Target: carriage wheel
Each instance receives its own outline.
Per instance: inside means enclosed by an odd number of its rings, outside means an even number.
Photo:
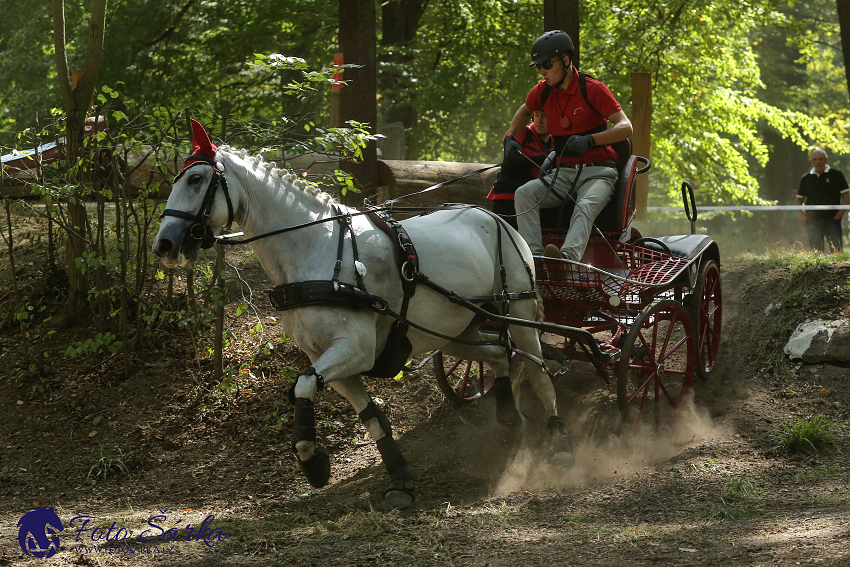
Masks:
[[[691,316],[698,342],[696,372],[701,379],[705,380],[709,378],[715,364],[719,345],[722,319],[722,305],[721,282],[718,264],[710,259],[701,266],[695,287],[694,294],[696,300],[691,307]]]
[[[495,378],[493,370],[482,361],[474,361],[449,357],[444,357],[442,352],[438,351],[433,358],[435,376],[441,390],[448,399],[457,404],[469,403],[479,398],[485,394],[492,388]]]
[[[616,371],[618,382],[618,404],[624,421],[636,426],[649,426],[655,431],[666,429],[678,418],[686,403],[693,380],[696,354],[696,342],[689,314],[680,303],[669,299],[655,301],[639,314],[622,344],[621,358],[617,365]]]

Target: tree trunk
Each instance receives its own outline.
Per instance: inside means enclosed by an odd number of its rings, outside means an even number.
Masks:
[[[397,49],[387,49],[404,46],[415,39],[420,23],[428,4],[428,0],[392,0],[383,3],[381,9],[382,33],[381,46],[389,51],[379,57],[383,64],[379,70],[377,80],[383,103],[387,106],[382,107],[383,119],[388,123],[401,122],[407,130],[416,125],[418,115],[414,106],[409,100],[393,106],[389,101],[393,99],[388,94],[394,92],[411,92],[413,86],[409,77],[403,74],[404,67],[412,61],[413,57],[409,55],[404,55]],[[409,97],[400,97],[404,100]]]
[[[69,170],[69,181],[76,182],[77,188],[68,205],[68,264],[69,294],[65,313],[66,321],[75,322],[87,313],[87,299],[88,289],[85,274],[78,266],[76,260],[82,256],[86,249],[85,236],[88,222],[81,182],[84,177],[84,168],[77,165],[86,161],[83,153],[84,131],[86,115],[91,103],[101,63],[104,34],[104,26],[107,0],[92,0],[89,29],[89,39],[86,54],[86,65],[73,84],[68,66],[66,50],[64,0],[51,0],[53,13],[55,60],[58,79],[66,113],[66,136],[65,157]]]
[[[544,0],[544,32],[559,29],[564,31],[569,35],[573,42],[575,50],[572,63],[579,69],[580,53],[580,23],[579,0]]]
[[[850,0],[836,0],[837,10],[840,27],[845,73],[848,90],[848,95],[850,95]]]
[[[368,124],[368,128],[371,133],[377,133],[377,124],[376,47],[377,39],[375,3],[361,0],[339,0],[339,45],[346,64],[358,64],[361,68],[347,68],[342,77],[349,83],[340,90],[340,120],[343,126],[350,120]],[[363,158],[357,163],[343,163],[341,168],[355,176],[362,193],[350,193],[342,200],[345,204],[360,205],[364,196],[377,191],[377,145],[371,140],[363,150]]]

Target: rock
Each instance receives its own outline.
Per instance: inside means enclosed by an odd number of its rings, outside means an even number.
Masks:
[[[831,362],[846,363],[850,362],[850,323],[843,320],[834,321],[826,320],[807,320],[797,327],[784,348],[784,353],[792,360],[801,360],[806,363],[816,363]]]

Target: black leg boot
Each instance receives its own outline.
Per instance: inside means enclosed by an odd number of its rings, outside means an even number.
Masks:
[[[294,453],[299,462],[301,469],[311,486],[318,488],[326,486],[330,476],[330,464],[328,451],[324,448],[316,445],[314,455],[305,462],[300,459],[295,445],[300,441],[309,441],[315,443],[316,438],[314,408],[314,404],[312,400],[305,398],[295,398],[293,402],[295,409],[291,446]]]
[[[498,422],[507,427],[516,428],[521,425],[521,418],[515,406],[511,385],[510,377],[506,376],[495,378],[493,388],[496,399],[496,417]]]

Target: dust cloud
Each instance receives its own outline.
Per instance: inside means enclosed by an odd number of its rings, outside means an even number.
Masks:
[[[563,415],[573,438],[575,465],[568,468],[555,467],[547,462],[545,451],[546,431],[528,429],[514,454],[508,461],[503,472],[494,489],[494,497],[524,491],[537,491],[589,485],[613,479],[621,479],[674,457],[685,449],[710,439],[730,437],[734,434],[728,425],[712,422],[707,409],[694,405],[692,396],[676,424],[666,431],[637,430],[621,423],[616,407],[606,409],[610,415],[601,418],[598,410],[589,409],[576,419]]]

